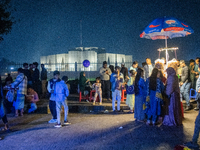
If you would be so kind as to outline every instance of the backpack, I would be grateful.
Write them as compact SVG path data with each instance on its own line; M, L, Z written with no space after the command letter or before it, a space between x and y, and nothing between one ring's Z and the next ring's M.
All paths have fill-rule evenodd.
M126 93L129 94L135 94L134 85L135 84L128 86L127 84L126 89Z
M13 102L15 97L15 93L14 90L9 90L6 95L6 97L9 102Z

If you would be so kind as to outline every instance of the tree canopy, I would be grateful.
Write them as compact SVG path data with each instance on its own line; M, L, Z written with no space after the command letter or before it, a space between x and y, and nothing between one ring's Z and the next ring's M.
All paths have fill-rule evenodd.
M4 40L3 39L3 35L6 35L11 31L13 23L14 23L13 18L11 16L10 1L11 0L0 0L0 41Z

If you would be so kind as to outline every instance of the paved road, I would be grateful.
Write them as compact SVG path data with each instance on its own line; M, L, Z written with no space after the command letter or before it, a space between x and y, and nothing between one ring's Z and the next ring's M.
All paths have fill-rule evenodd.
M120 114L116 115L110 114L87 114L69 113L69 119L72 124L61 128L54 128L52 123L51 125L46 122L51 119L51 115L45 114L26 114L22 117L15 118L10 115L8 116L12 131L14 132L6 133L0 132L0 135L5 137L4 140L0 141L0 150L54 150L52 149L61 150L65 149L70 150L172 150L175 145L191 140L193 134L194 126L194 121L196 117L198 112L192 110L185 114L185 118L182 127L170 127L162 126L158 127L148 126L147 127L145 123L135 122L132 114ZM3 127L2 121L0 127Z

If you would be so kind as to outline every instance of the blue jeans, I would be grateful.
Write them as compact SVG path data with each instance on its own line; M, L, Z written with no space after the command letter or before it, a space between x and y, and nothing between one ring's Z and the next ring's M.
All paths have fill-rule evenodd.
M192 141L193 143L197 143L198 137L199 137L200 127L200 110L199 113L195 121L195 128L193 137Z
M53 119L57 119L56 105L56 102L51 100L49 100L49 105L50 111L53 117Z
M61 122L60 116L61 118L61 112L60 114L62 106L64 107L64 121L67 121L68 111L68 109L67 100L63 101L56 101L56 105L57 117L57 123L60 124Z
M182 96L186 101L186 105L189 106L190 106L190 100L189 95L191 86L191 82L187 82L189 83L185 83L181 86L180 90L180 94L181 92Z
M37 107L36 103L31 103L30 105L31 107L28 111L28 113L30 113L36 110L37 108Z
M113 92L112 93L112 107L114 112L115 110L115 102L117 99L117 110L119 111L120 110L121 96L121 90L117 90L117 89Z

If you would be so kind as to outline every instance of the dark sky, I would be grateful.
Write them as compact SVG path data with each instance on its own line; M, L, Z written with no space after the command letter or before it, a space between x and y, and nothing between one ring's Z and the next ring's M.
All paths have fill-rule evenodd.
M39 61L39 56L67 52L70 48L79 47L80 45L80 20L82 20L83 34L83 46L88 47L92 46L106 48L106 52L132 54L134 59L140 62L145 61L146 56L155 60L158 56L157 49L165 46L164 40L154 40L142 39L138 36L150 22L159 17L170 16L183 20L192 27L195 33L183 38L176 38L168 40L168 47L179 47L177 54L179 59L183 59L187 60L200 56L200 50L199 46L200 42L200 28L199 24L200 18L200 0L12 0L12 4L16 9L13 15L17 21L10 34L4 36L4 41L0 43L0 55L14 61L21 62L28 62Z

